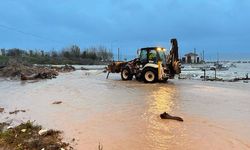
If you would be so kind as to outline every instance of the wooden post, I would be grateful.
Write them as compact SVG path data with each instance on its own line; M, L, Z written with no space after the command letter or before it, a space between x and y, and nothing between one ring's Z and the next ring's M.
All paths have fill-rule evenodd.
M107 73L106 79L108 79L110 72L108 72L108 75Z
M212 68L210 69L215 71L215 79L214 79L216 82L216 77L217 79L216 74L216 68Z
M203 67L202 71L204 71L204 80L202 81L206 81L206 71Z
M215 70L215 81L217 77L216 76L216 67Z

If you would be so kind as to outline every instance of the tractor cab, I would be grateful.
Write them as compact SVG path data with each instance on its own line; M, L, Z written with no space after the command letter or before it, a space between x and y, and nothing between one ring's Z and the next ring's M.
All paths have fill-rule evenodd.
M160 61L165 65L166 63L166 56L165 52L166 50L165 48L157 47L149 47L145 48L141 48L139 51L139 61L143 66L147 64L148 63L157 64L159 60Z

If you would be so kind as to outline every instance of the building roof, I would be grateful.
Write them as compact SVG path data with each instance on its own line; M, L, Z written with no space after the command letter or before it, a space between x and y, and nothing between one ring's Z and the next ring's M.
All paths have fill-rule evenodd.
M185 54L185 56L199 56L195 53L190 52L190 53Z

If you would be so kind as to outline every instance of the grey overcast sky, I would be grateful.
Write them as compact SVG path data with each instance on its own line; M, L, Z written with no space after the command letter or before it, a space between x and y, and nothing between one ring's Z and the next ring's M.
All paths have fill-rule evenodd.
M128 57L136 55L136 49L141 47L158 45L170 48L169 40L172 38L177 38L179 43L180 52L182 55L196 48L197 54L205 50L206 59L215 59L218 52L221 59L250 59L250 0L88 0L0 0L0 48L44 49L48 51L54 48L59 50L70 45L75 44L79 45L81 48L98 45L103 45L111 49L115 52L119 46L122 53Z

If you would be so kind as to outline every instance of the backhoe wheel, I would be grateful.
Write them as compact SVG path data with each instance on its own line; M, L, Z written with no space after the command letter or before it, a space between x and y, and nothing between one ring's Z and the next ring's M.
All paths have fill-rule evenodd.
M132 80L133 76L130 71L130 69L126 67L127 68L123 68L121 72L121 76L122 80Z
M156 82L158 78L157 74L157 70L153 68L146 68L143 72L143 76L144 82L148 83L152 83Z

